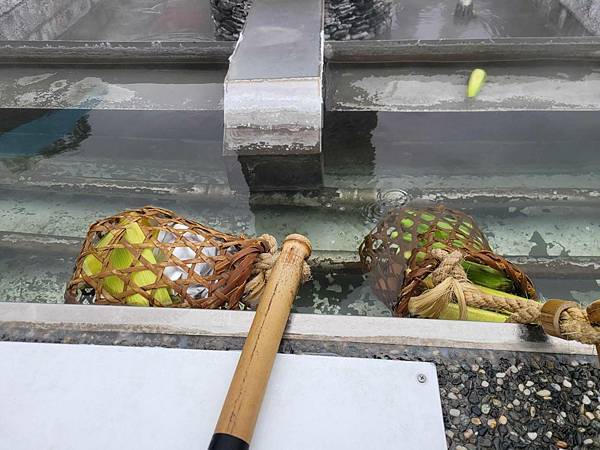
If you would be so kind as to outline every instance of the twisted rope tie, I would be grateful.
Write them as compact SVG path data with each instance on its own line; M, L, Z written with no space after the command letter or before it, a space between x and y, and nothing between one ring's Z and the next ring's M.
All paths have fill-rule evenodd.
M420 295L409 299L409 312L417 317L438 318L449 302L459 303L459 320L466 320L468 315L467 306L493 311L509 315L506 322L543 325L545 331L549 334L569 340L575 340L585 344L600 344L600 324L592 324L586 311L582 309L575 303L550 300L546 304L508 294L501 296L483 291L469 281L461 264L464 256L460 251L447 252L441 249L434 249L430 254L441 263L431 274L432 288Z
M279 256L278 245L276 240L272 235L264 234L257 238L267 243L269 251L264 253L259 254L253 268L252 277L246 284L242 299L244 303L252 307L256 307L270 275L272 269ZM310 268L306 262L304 262L301 280L303 283L311 279L311 273Z

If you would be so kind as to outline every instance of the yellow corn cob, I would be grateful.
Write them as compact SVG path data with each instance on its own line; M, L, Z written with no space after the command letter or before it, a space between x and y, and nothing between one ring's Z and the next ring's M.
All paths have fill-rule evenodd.
M477 68L473 70L469 78L467 89L467 97L472 98L478 95L482 87L485 82L487 76L486 72L482 69Z
M507 315L495 312L477 308L467 307L467 321L494 322L505 322ZM459 320L459 305L455 303L449 303L439 316L439 319L450 320Z
M110 265L116 269L124 269L130 267L133 262L133 255L125 248L112 250L109 259ZM125 235L124 237L126 241L132 244L138 244L144 242L145 237L143 232L137 223L131 223L126 225ZM142 270L133 274L131 279L137 286L141 287L155 283L157 278L155 274L149 270ZM103 282L103 288L113 295L122 293L124 289L124 282L117 276L110 276L105 278ZM83 266L83 270L90 276L97 274L101 270L102 265L98 258L93 255L89 255L84 259ZM155 302L163 306L168 306L173 304L167 288L159 288L154 293L154 298ZM126 298L126 303L130 305L143 306L149 306L149 302L146 298L139 294L134 294ZM101 238L95 248L100 248L104 247L113 240L115 234L111 231ZM150 248L142 250L141 256L152 264L156 264L156 259ZM140 262L136 262L137 267L143 264Z

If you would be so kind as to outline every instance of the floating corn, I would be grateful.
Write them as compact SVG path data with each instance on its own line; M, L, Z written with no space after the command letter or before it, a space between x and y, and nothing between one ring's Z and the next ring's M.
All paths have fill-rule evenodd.
M472 98L478 95L486 80L487 76L486 72L482 69L477 68L473 70L469 78L467 88L467 97Z

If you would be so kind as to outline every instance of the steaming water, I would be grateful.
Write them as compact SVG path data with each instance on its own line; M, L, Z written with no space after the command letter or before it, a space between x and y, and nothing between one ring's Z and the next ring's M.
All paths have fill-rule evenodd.
M395 3L392 27L389 39L481 39L501 37L535 37L581 35L587 34L580 26L565 26L561 28L554 24L537 9L532 1L520 0L474 0L474 15L470 20L458 21L454 19L455 2L451 0L400 0Z
M574 19L569 18L566 10L547 13L530 0L474 0L474 16L469 20L456 21L454 17L455 2L451 0L396 0L392 12L392 27L389 34L381 37L392 39L429 39L452 38L474 39L504 37L537 37L583 35L588 34ZM214 25L209 1L187 0L103 0L58 39L67 40L134 41L188 41L214 39Z
M214 39L214 28L209 1L182 0L104 0L58 39L65 40L135 41L189 41Z
M562 200L538 202L532 192L600 190L598 112L397 113L387 112L332 112L326 114L323 146L324 184L329 192L344 189L379 193L355 204L340 204L333 201L310 207L285 205L265 195L260 203L247 194L214 199L200 193L202 184L228 191L227 161L222 158L222 110L191 110L39 109L30 106L0 110L0 297L4 301L60 302L89 223L124 210L150 204L175 210L182 215L227 232L274 235L280 240L291 232L305 233L312 241L314 249L342 255L346 261L356 260L356 248L384 212L411 199L434 200L445 194L474 216L499 253L516 257L560 258L588 262L600 256L600 211L595 200L571 204ZM383 315L390 314L371 294L369 282L356 268L315 271L315 280L304 287L296 306L298 312ZM571 275L561 282L553 278L563 273L547 272L535 280L546 297L573 298L587 303L600 295L597 268L584 275ZM155 69L159 75L145 78L145 91L129 87L139 95L152 89L166 93L181 74ZM46 66L17 79L17 84L39 94L41 84L52 81ZM480 199L474 194L486 189L492 193L513 192L513 199ZM215 82L215 77L199 74L196 89ZM66 68L71 79L84 76L81 68ZM112 91L92 90L100 98ZM124 67L120 81L130 80Z
M448 191L461 186L507 188L511 182L523 189L539 187L599 187L594 175L600 163L594 155L594 112L567 119L568 112L555 117L523 112L520 120L538 124L564 122L566 128L549 136L566 148L576 141L580 152L568 162L557 152L544 153L525 136L513 137L522 143L521 152L530 155L518 164L509 163L515 156L510 145L487 159L479 159L470 138L480 143L501 139L498 127L510 125L509 112L504 118L489 116L494 126L476 133L477 122L466 120L463 125L449 120L449 115L416 116L411 120L401 113L331 113L326 117L325 176L327 185L382 189L375 202L357 208L326 205L319 209L252 203L244 195L225 202L211 201L199 194L186 194L185 188L201 182L227 186L226 166L221 156L221 112L125 111L81 111L72 118L72 130L85 129L74 138L64 137L71 132L65 126L59 138L46 129L4 129L0 139L12 136L11 142L33 142L33 137L47 148L49 141L62 141L52 152L16 156L4 149L0 161L5 181L0 190L2 247L0 264L2 299L12 301L62 302L62 294L87 226L97 219L127 209L151 204L175 210L181 214L228 232L253 234L272 233L280 240L289 232L301 232L309 236L317 250L344 252L352 260L362 238L387 209L403 204L416 188ZM474 215L497 250L508 255L559 257L597 257L600 253L600 217L593 207L537 205L533 200L515 208L509 204L487 204L466 200L466 211ZM304 287L295 306L297 311L336 314L389 315L389 311L371 295L369 279L356 270L316 271L315 280ZM570 278L559 283L549 275L535 279L544 295L588 302L600 294L595 278ZM430 131L450 136L456 149L458 140L464 143L465 152L444 152L445 142ZM62 110L23 115L24 125L35 126L38 120ZM52 180L67 184L41 190L32 188L33 182ZM92 193L76 185L77 181L105 187ZM138 186L138 191L115 192L113 186ZM588 134L571 134L573 123L583 127ZM19 234L26 241L11 245L11 233ZM15 117L15 111L4 111L8 116ZM85 127L77 125L85 117ZM351 140L355 147L345 146Z

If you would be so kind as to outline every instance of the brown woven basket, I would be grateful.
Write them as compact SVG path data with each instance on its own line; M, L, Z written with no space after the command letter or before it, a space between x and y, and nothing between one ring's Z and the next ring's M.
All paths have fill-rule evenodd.
M442 205L433 207L421 208L403 207L389 211L365 238L359 249L362 264L364 268L372 273L375 293L397 316L404 316L408 314L408 299L422 293L425 287L423 281L440 263L431 256L431 251L436 248L448 250L460 250L464 255L465 260L484 265L501 272L513 282L513 294L537 300L537 294L532 282L518 267L492 251L485 236L471 217L459 211L449 209Z
M152 207L147 207L137 210L130 210L99 221L90 226L65 294L66 303L122 304L127 305L237 309L258 255L269 251L269 244L262 240L230 235L181 217L168 210Z

